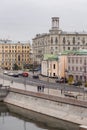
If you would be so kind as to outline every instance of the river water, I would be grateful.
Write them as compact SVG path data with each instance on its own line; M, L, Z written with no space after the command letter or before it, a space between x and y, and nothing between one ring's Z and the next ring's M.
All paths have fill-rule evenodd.
M78 130L78 125L69 123L64 121L59 120L54 118L39 114L38 113L27 110L11 105L2 103L1 101L0 103L0 130Z

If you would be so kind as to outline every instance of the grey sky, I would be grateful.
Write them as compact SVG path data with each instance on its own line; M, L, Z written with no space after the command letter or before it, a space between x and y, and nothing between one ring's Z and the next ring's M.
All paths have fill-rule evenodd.
M65 31L87 31L87 16L86 18L87 12L87 0L0 0L0 38L7 38L13 40L18 40L25 41L29 40L31 41L34 36L38 33L47 33L51 27L51 17L60 17L60 29L64 30Z

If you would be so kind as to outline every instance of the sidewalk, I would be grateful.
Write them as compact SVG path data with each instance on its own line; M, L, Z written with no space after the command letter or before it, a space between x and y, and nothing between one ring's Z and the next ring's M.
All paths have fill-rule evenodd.
M3 84L5 85L3 86L8 85L13 88L16 88L28 91L37 92L43 93L51 95L60 96L58 97L72 98L76 98L76 96L78 100L82 100L87 101L87 93L74 92L70 92L66 91L66 93L64 90L54 89L48 88L44 88L44 90L41 89L39 92L37 86L27 85L26 85L19 83L14 82L12 83L11 81L5 80L3 82L3 79L0 79L0 83Z

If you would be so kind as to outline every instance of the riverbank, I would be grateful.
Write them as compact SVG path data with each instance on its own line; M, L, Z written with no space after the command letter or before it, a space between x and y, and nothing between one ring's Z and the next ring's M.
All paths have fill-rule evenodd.
M74 123L80 125L87 125L87 102L85 101L81 101L74 98L68 98L60 97L52 95L50 95L38 92L24 91L25 90L15 89L11 88L9 93L7 97L5 98L4 102L20 107L28 110L33 110L31 111L37 112L41 114L42 114L59 119L69 122Z

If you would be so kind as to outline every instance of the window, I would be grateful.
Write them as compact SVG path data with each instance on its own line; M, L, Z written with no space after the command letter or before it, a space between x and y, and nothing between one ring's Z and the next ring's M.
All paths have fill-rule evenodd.
M70 63L70 58L68 58L68 63Z
M55 69L55 64L53 64L53 69Z
M78 63L78 59L76 57L76 63Z
M18 61L20 61L20 55L18 55Z
M70 50L70 47L68 47L68 50Z
M55 42L57 45L58 41L57 36L55 39Z
M63 37L63 42L65 45L66 39L65 41L65 37Z
M72 67L72 71L74 71L74 67Z
M8 46L5 46L5 48L8 48Z
M53 37L51 37L51 43L53 43Z
M68 66L68 70L70 71L70 66Z
M73 41L72 41L74 45L75 43L75 37L73 37Z
M74 58L72 58L72 63L74 63Z
M80 45L80 42L78 42L78 45Z
M78 75L76 75L76 80L78 80Z
M80 58L80 63L82 63L82 58Z
M55 73L53 73L53 76L55 76Z
M70 45L70 41L68 41L68 45Z
M82 80L82 76L80 76L80 80Z
M82 67L80 67L80 71L82 71Z
M64 52L65 51L65 47L63 47Z
M78 71L78 67L76 67L76 71Z
M84 45L85 41L85 38L83 37L82 42Z

